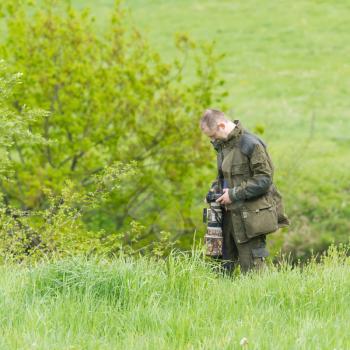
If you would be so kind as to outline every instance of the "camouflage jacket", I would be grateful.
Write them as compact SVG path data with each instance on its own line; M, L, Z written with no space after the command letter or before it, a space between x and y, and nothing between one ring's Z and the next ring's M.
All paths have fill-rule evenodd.
M239 121L235 120L234 122L236 126L225 141L215 141L213 145L217 153L218 179L220 183L225 183L229 190L229 194L232 204L225 207L232 212L232 215L238 217L234 221L240 226L244 225L245 231L245 240L261 234L265 234L275 231L280 227L288 226L289 221L284 212L282 198L273 183L274 168L270 157L267 151L265 143L258 137L250 133L244 129Z

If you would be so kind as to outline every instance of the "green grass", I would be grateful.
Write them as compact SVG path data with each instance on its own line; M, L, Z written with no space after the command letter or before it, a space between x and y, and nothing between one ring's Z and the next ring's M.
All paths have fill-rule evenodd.
M262 275L239 276L232 279L218 276L198 258L186 259L170 257L168 261L156 262L148 259L107 261L91 259L75 258L39 264L33 267L5 265L0 267L0 349L241 349L240 340L248 337L248 349L350 349L349 323L350 317L350 260L333 252L320 264L311 263L303 267L290 268L287 264L278 269L272 267ZM348 153L350 142L350 101L347 93L350 81L349 46L350 32L349 28L350 4L346 1L256 1L158 1L130 0L125 3L132 11L131 20L167 61L176 55L173 39L175 32L186 32L197 41L216 40L218 52L226 52L226 57L218 65L219 75L226 79L228 112L252 130L257 124L265 126L264 138L268 143L276 168L276 181L285 196L287 211L292 217L293 224L289 232L270 235L269 240L277 246L294 247L300 256L311 246L347 240L350 227L350 165ZM77 7L90 6L99 28L103 29L113 1L72 0ZM193 209L195 218L201 216L198 202ZM191 63L186 72L191 77ZM213 177L208 174L208 185ZM208 154L213 154L208 144Z
M312 263L303 268L292 268L285 264L278 269L272 267L261 275L227 278L218 276L200 258L182 258L173 256L167 261L156 262L148 259L107 261L81 258L74 258L38 265L34 267L1 266L0 289L1 349L221 349L240 349L240 340L245 336L250 344L244 349L306 349L349 349L350 337L348 331L350 293L350 259L332 251L322 264Z
M224 61L219 63L219 73L225 77L230 94L227 100L229 107L235 110L235 115L243 119L247 125L253 127L257 121L268 126L266 130L268 136L274 139L293 135L299 139L309 135L310 119L315 116L315 136L337 137L350 127L350 119L348 113L350 103L347 98L347 90L350 80L349 76L350 68L347 57L350 53L350 48L345 44L350 38L349 25L347 19L350 14L350 4L346 1L297 1L292 4L288 1L257 0L239 1L159 1L131 0L124 3L130 9L133 23L162 55L166 59L170 59L176 54L174 38L176 32L187 32L195 41L206 41L215 40L217 44L217 51L227 53ZM108 0L102 2L73 0L73 4L80 8L89 7L99 26L104 26L114 1Z

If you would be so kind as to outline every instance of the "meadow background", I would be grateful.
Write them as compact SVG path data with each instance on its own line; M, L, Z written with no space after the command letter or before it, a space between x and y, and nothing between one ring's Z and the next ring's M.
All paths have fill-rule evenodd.
M240 119L248 129L258 132L263 130L262 137L268 143L276 168L275 179L286 201L286 210L293 223L288 231L269 238L285 251L294 250L295 256L302 257L309 249L322 250L331 242L346 242L349 236L350 170L348 150L350 143L350 102L346 95L350 85L349 47L345 44L349 37L349 25L346 19L350 11L350 4L345 1L300 1L282 1L219 1L151 1L145 7L143 2L131 1L127 3L131 10L134 23L143 31L150 41L167 59L175 54L175 47L171 39L175 32L186 32L195 40L207 41L215 40L217 52L224 53L225 57L218 65L217 72L225 81L225 88L228 92L225 102L225 110L235 119ZM191 66L186 73L191 77ZM101 14L108 9L100 7Z
M0 349L349 349L349 269L350 165L348 151L350 143L349 88L349 29L350 4L346 1L137 1L106 1L4 0L0 2L0 153L2 161L0 165ZM292 222L290 227L269 236L270 257L268 270L261 274L222 276L217 264L204 258L201 252L205 228L201 221L204 196L216 175L214 151L197 126L200 115L206 107L219 108L267 141L276 168L275 181L284 198L286 211ZM239 344L244 337L249 344Z
M267 142L276 167L275 179L286 201L286 210L292 221L292 227L287 231L270 237L274 254L281 248L285 252L292 251L295 257L307 257L310 251L322 251L332 242L347 242L350 229L349 215L350 191L350 167L348 153L350 142L350 102L347 96L350 83L349 47L345 44L349 37L349 25L346 19L350 12L350 5L345 1L299 1L292 2L284 1L243 1L129 1L125 3L131 12L130 21L137 27L167 62L177 56L174 39L175 33L186 33L195 41L207 42L215 41L215 51L226 55L217 65L217 75L224 80L228 94L224 101L225 111L234 119L240 119L249 130L261 132L263 139ZM79 8L89 6L103 29L103 22L99 19L107 17L113 2L104 1L97 6L95 1L72 1ZM197 196L192 209L195 228L199 234L203 230L200 225L200 206L196 205L203 194ZM190 80L193 76L193 62L189 61L185 69L185 76ZM209 146L205 156L213 163L214 155ZM212 177L197 169L209 184ZM219 104L211 103L214 108Z

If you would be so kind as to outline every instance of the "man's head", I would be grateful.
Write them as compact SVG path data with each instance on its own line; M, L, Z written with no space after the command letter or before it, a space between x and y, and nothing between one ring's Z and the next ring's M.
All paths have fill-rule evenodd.
M229 134L236 125L226 117L224 113L218 110L212 109L207 109L202 116L200 122L200 126L202 130L212 141L217 140L222 140L226 139Z

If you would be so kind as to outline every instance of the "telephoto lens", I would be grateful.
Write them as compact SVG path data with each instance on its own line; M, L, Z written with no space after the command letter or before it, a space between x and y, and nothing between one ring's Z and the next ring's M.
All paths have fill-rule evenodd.
M209 208L205 208L203 213L203 217L207 225L207 230L204 239L205 244L206 248L206 255L214 257L222 257L222 245L223 241L222 228L222 208L220 204L215 201L223 194L210 191L207 195L206 200L209 205Z

